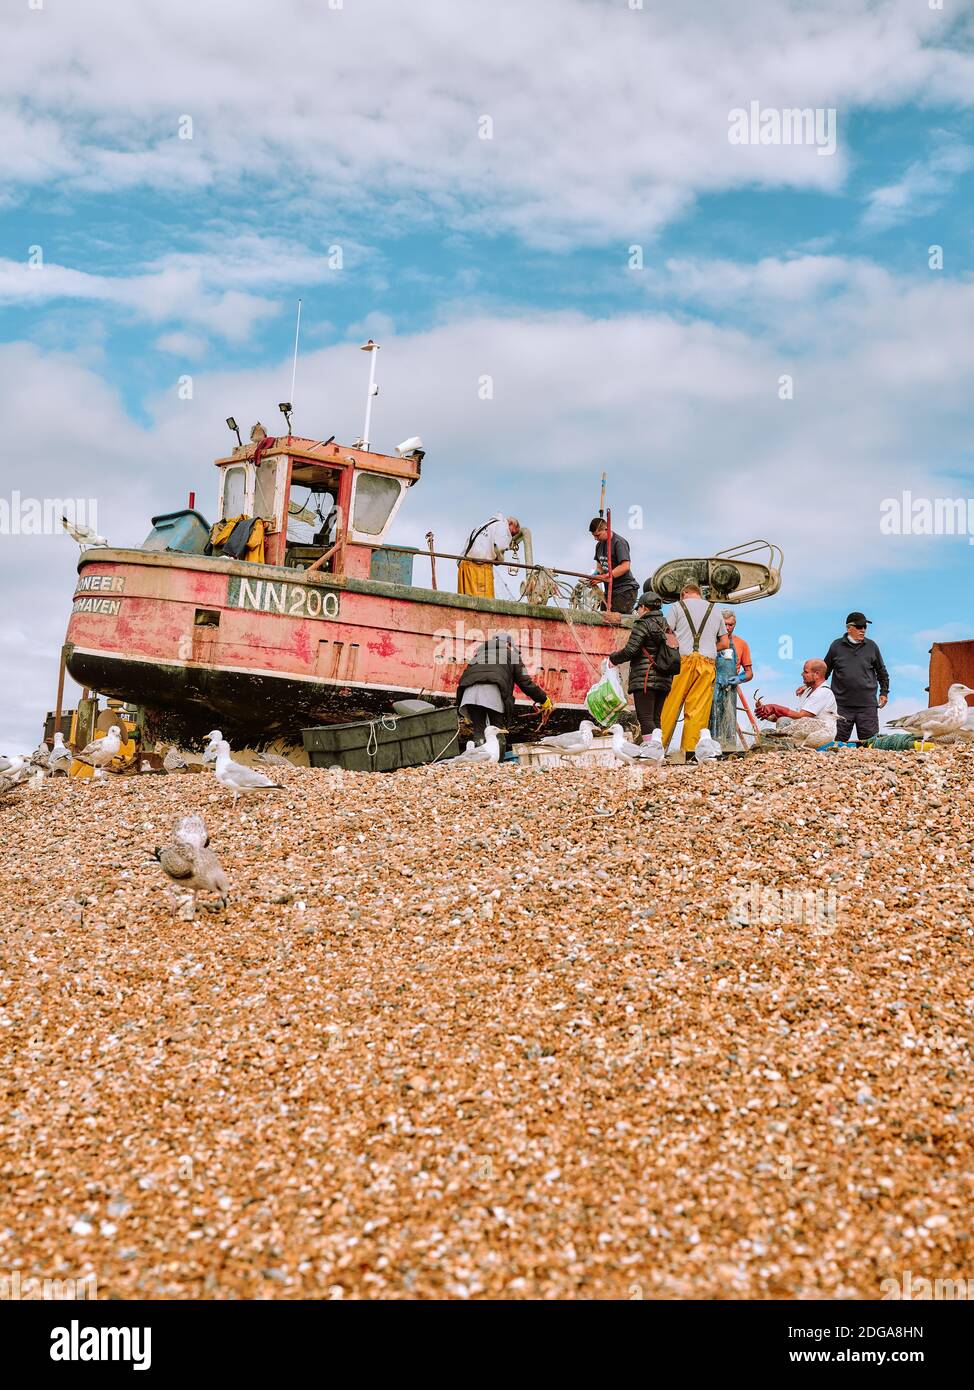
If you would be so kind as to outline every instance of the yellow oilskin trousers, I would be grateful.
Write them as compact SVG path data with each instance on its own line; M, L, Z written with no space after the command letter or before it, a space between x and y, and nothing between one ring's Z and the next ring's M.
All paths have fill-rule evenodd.
M463 559L458 563L458 593L483 598L491 599L495 598L494 585L494 569L492 565Z
M681 656L681 667L673 682L664 704L661 717L661 729L664 748L668 747L682 708L684 712L682 747L685 752L691 752L695 747L701 731L709 723L716 672L715 661L693 652Z

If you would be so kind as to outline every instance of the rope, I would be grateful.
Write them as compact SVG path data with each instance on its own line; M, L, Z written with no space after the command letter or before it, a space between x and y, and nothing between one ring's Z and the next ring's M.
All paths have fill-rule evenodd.
M370 759L374 758L378 749L377 728L381 727L385 731L391 732L396 729L398 720L396 715L383 714L379 720L369 721L369 737L367 743L366 752Z

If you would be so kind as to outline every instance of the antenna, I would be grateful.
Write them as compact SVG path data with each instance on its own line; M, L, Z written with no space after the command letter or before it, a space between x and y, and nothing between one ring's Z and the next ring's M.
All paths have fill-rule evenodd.
M297 302L297 310L296 327L294 351L291 389L289 400L293 404L295 397L295 387L300 325L302 300L299 298Z
M370 353L370 375L366 409L365 422L362 440L362 446L367 452L370 447L370 430L373 399L378 393L378 388L375 382L376 366L376 354L380 346L371 339L360 349Z

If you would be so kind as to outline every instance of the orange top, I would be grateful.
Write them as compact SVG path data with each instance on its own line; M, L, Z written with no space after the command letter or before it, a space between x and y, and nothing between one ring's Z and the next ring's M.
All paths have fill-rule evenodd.
M743 638L734 635L730 638L734 646L737 658L737 670L752 666L752 660L749 645Z

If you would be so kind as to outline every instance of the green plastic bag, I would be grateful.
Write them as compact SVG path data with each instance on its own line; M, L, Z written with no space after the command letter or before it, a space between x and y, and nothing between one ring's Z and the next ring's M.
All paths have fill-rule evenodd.
M600 678L589 690L585 698L586 705L594 720L603 727L607 727L627 704L627 697L624 692L616 669L604 661Z

